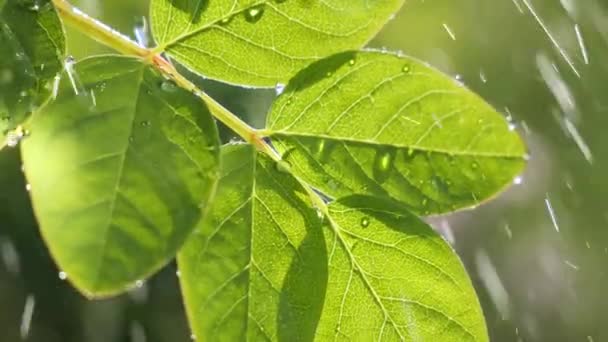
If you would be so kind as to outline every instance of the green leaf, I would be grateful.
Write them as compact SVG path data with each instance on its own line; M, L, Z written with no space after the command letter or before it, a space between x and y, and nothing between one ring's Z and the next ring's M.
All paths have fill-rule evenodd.
M297 175L332 197L338 198L355 193L366 194L395 199L404 203L412 210L421 214L436 214L476 205L505 188L524 167L526 153L525 146L503 117L476 95L457 82L424 64L413 59L384 53L367 51L343 53L315 63L297 75L274 104L268 117L267 134Z
M191 94L168 84L152 69L137 59L113 56L103 56L84 60L76 64L71 75L63 74L56 100L47 105L32 118L31 135L24 140L22 148L26 176L31 186L31 196L42 233L55 260L74 285L88 296L103 296L118 293L157 270L173 257L199 221L214 191L218 176L219 151L216 127L205 105ZM72 89L72 79L77 87Z
M395 202L364 196L347 197L331 204L328 211L328 219L323 226L301 185L278 164L255 152L250 145L225 146L222 151L222 176L218 190L218 200L213 203L210 213L185 244L178 257L182 289L191 326L197 339L220 341L263 340L301 341L346 339L363 341L380 340L478 341L487 341L484 319L472 285L459 259L447 243L428 226Z
M46 100L51 93L49 84L56 74L61 71L65 50L64 35L62 25L50 1L5 0L0 2L0 136L4 136L7 132L23 122L25 118Z
M428 226L401 206L389 201L367 196L356 195L333 202L329 208L329 219L333 230L325 229L329 263L328 285L323 310L317 332L317 340L396 341L488 341L484 318L473 287L462 264L450 246Z
M218 200L213 203L210 213L187 242L178 255L181 286L190 323L197 340L223 341L262 340L276 340L295 341L312 339L322 307L326 284L327 268L326 250L319 217L309 204L310 198L293 177L280 171L276 164L263 155L256 155L255 149L248 145L225 146L222 150L222 176L218 190Z
M254 0L232 1L153 0L151 6L151 25L154 36L158 43L157 51L162 52L166 51L170 56L190 69L207 77L235 84L265 87L274 86L278 83L285 83L302 68L319 59L344 50L360 48L380 30L392 14L400 8L404 0L369 1L365 0L337 0L321 1L299 0Z

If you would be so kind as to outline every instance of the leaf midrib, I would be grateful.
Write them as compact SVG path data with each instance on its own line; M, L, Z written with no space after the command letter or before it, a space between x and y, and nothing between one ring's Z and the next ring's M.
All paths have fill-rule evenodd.
M102 273L102 269L106 259L106 251L108 243L108 236L111 230L113 219L114 221L114 214L115 206L122 179L123 179L124 166L126 161L126 156L131 145L129 139L134 129L135 119L137 115L137 105L138 105L141 93L141 87L145 70L145 67L141 66L136 71L140 72L136 78L137 90L137 96L134 97L132 115L130 119L130 128L129 135L126 136L126 143L119 162L118 172L110 205L107 222L104 226L105 230L103 234L103 243L101 247L98 264L96 270L96 274L94 282L92 283L92 287L94 290L98 290L98 286L99 278Z
M334 136L325 134L293 132L279 130L275 131L268 129L260 131L262 135L269 138L273 138L273 136L295 138L314 138L338 142L368 145L383 148L391 148L412 150L414 152L426 152L451 155L452 156L481 157L486 158L496 158L519 159L525 160L524 154L514 153L477 152L467 151L459 151L435 148L430 148L422 146L393 143L380 142L368 139L360 139L349 137Z

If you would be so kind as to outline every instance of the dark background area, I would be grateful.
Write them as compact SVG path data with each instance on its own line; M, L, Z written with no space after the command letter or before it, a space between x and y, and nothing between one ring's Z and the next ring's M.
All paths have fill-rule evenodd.
M513 120L529 146L531 158L526 172L511 189L492 202L474 210L429 220L455 247L468 269L479 294L493 341L608 341L608 300L606 296L608 253L608 5L605 0L410 0L369 46L405 53L426 61L462 81ZM0 152L0 341L70 342L75 341L188 341L190 337L181 302L175 265L171 264L134 291L111 300L87 301L58 276L59 271L51 260L40 236L31 210L17 150L13 149ZM245 90L199 79L203 87L229 108L256 126L261 128L268 107L275 95L274 90ZM148 10L148 1L106 0L74 0L84 11L129 35ZM92 54L112 52L69 29L69 51L78 59ZM23 312L34 308L29 330L22 323ZM230 133L223 129L223 139L230 140ZM559 50L572 62L572 68Z

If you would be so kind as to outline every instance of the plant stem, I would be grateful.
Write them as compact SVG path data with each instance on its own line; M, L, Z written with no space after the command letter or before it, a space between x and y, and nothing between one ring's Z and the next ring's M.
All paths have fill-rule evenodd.
M126 36L120 33L103 23L89 16L65 0L51 0L62 19L97 41L116 50L122 54L139 57L157 69L166 77L172 80L180 87L191 92L205 102L214 117L227 126L246 141L252 144L262 151L267 154L272 150L265 142L257 131L239 118L178 72L173 65L160 54L141 46Z
M143 58L147 58L150 54L149 50L141 46L124 35L101 22L89 16L85 13L65 0L52 0L54 6L62 19L78 29L83 33L99 42L116 50L124 54L137 56Z
M174 66L155 50L142 47L131 39L83 12L66 0L51 0L62 19L69 23L83 33L103 44L114 49L123 54L138 57L158 70L166 77L176 83L176 85L192 93L206 103L212 115L240 136L247 142L253 145L261 152L266 154L279 163L283 158L263 139L264 134L250 126L231 112L177 71ZM324 215L328 215L326 204L310 185L292 174L308 193L313 203Z

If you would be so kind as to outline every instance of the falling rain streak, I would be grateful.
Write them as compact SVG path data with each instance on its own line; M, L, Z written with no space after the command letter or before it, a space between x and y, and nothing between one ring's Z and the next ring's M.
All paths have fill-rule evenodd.
M551 220L554 227L557 232L560 232L560 230L554 210L548 195L548 193L545 199L545 204L549 215Z
M34 313L35 305L35 297L30 293L26 298L21 320L20 331L20 335L22 339L26 339L29 335L32 318Z
M545 33L551 42L558 52L566 62L568 65L576 75L578 77L580 77L580 74L571 59L566 52L560 45L548 28L544 22L537 13L534 8L530 3L529 0L522 0L525 5L528 9L538 24Z

